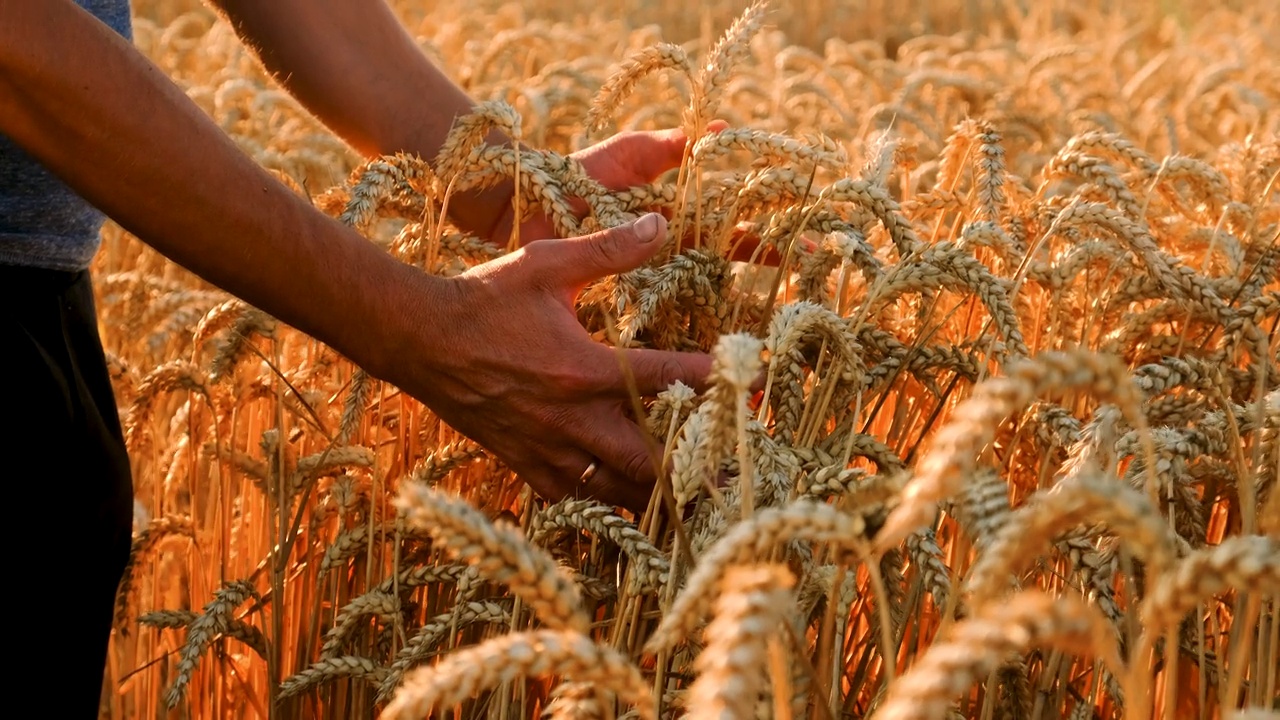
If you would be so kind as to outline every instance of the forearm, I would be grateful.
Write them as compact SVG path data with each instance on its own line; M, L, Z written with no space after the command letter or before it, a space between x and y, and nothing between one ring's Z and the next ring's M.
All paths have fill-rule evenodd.
M384 0L213 0L227 15L239 35L255 50L267 70L312 112L367 157L406 151L433 161L456 117L467 114L475 103L421 52ZM468 194L451 201L453 220L468 231L486 238L511 196L509 185L482 193ZM501 142L506 139L495 133L490 141Z
M69 1L31 0L0 3L0 129L113 219L174 261L362 362L382 363L378 348L387 348L394 340L371 331L371 320L395 312L394 288L403 287L407 268L350 230L319 213L243 155L226 136L157 69L120 38Z

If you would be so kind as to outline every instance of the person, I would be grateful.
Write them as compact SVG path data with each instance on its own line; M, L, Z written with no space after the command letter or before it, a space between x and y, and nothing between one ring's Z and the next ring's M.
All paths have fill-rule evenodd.
M0 278L6 375L33 393L7 414L18 421L4 436L11 453L35 459L40 482L11 481L11 508L50 508L49 517L77 539L71 579L65 578L65 563L24 552L13 577L53 591L56 622L42 624L37 642L22 650L56 678L60 717L87 717L98 712L114 595L129 549L132 491L129 469L97 329L88 267L105 214L158 251L207 280L321 340L370 372L422 401L453 427L486 447L539 492L553 499L577 492L632 507L644 507L657 472L641 430L627 414L630 380L640 393L653 394L678 381L697 385L709 372L711 359L701 354L613 348L594 342L575 319L573 297L587 282L643 264L662 244L666 220L653 213L627 225L580 238L552 238L545 217L521 225L520 238L545 237L453 279L437 278L401 263L292 192L242 153L163 73L129 45L129 0L8 0L0 5ZM279 82L325 124L366 157L405 151L433 159L454 120L473 107L472 100L427 59L383 0L222 0L214 3ZM679 163L685 139L678 131L621 134L577 154L586 170L608 188L647 182ZM505 244L513 224L510 185L455 199L450 219L465 230Z

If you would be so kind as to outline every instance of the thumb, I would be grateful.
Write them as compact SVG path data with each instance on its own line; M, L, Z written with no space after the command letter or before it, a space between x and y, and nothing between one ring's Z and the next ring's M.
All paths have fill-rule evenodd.
M666 235L667 220L657 213L649 213L630 223L585 236L551 241L555 246L546 248L555 266L548 271L562 285L578 288L605 276L625 272L640 266L656 253Z

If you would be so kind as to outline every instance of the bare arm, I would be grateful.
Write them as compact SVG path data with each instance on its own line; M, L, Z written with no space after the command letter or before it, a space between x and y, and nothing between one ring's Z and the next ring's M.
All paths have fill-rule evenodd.
M8 0L0 4L0 130L128 230L178 263L321 340L428 405L447 422L493 451L525 480L553 499L573 491L578 474L596 457L605 467L585 490L599 497L643 508L655 471L639 428L623 414L628 384L612 350L591 340L572 312L575 293L591 280L639 266L659 249L666 223L654 215L650 226L625 226L583 238L541 241L450 280L433 278L399 262L301 200L249 159L161 72L114 33L69 0ZM640 393L655 393L673 382L700 383L710 368L706 356L628 349L626 356Z
M390 315L401 301L388 288L435 294L439 281L406 273L405 268L358 235L311 208L249 159L161 72L112 31L69 1L19 0L0 4L0 129L103 211L167 256L214 283L267 310L371 368L381 368L396 345L391 328L373 338L362 318Z
M474 102L423 54L383 0L213 0L275 78L313 113L367 157L406 151L433 161L455 119L470 112ZM481 237L492 237L493 226L510 200L512 189L508 183L483 193L463 195L451 203L453 219L459 226ZM506 138L496 133L489 138L492 143L506 142Z

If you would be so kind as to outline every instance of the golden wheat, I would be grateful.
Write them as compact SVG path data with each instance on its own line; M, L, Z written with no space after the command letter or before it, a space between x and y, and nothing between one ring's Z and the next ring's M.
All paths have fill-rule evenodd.
M682 385L634 400L669 478L642 514L575 499L551 504L523 486L503 464L418 403L302 334L178 269L111 224L93 268L105 345L134 468L138 514L133 555L118 597L105 717L157 717L179 703L187 717L575 717L1061 717L1106 719L1272 717L1280 675L1279 549L1280 94L1280 15L1272 5L895 3L707 4L640 3L608 18L590 3L392 3L425 53L458 78L479 105L456 124L437 157L358 157L274 84L225 21L190 0L135 0L135 43L256 160L317 207L422 271L452 277L506 252L447 219L459 193L512 179L519 213L542 212L562 235L615 225L654 209L671 218L668 242L649 264L587 286L575 307L592 336L628 347L710 352L715 368L704 393ZM600 131L678 128L688 135L681 167L647 184L606 190L572 154ZM495 128L518 142L485 147Z

